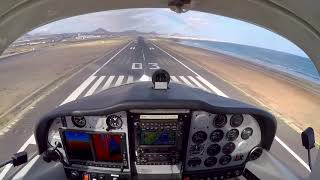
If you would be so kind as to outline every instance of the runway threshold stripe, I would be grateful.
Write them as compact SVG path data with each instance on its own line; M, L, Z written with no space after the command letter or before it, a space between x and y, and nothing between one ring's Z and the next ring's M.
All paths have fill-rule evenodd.
M189 86L194 87L194 86L188 79L183 76L179 76L182 81Z
M112 82L115 77L116 76L109 76L109 77L106 82L102 88L102 90L108 89L110 86Z
M99 86L105 77L106 76L100 76L99 78L88 91L85 95L84 97L92 95Z
M174 76L170 76L170 77L173 81L177 83L182 83Z
M96 77L97 76L89 76L89 78L88 78L74 91L73 92L67 99L64 99L66 100L62 102L61 105L69 102L73 101L78 98L78 97L86 88Z
M206 91L210 92L210 90L209 90L205 87L198 81L193 77L192 76L188 76L189 79L200 88Z
M127 83L133 83L133 76L128 76Z
M198 79L209 88L218 95L220 96L227 97L229 97L225 95L227 94L225 94L213 85L208 81L202 77L200 76L195 77Z
M124 78L124 76L119 76L114 86L117 87L115 86L120 86Z

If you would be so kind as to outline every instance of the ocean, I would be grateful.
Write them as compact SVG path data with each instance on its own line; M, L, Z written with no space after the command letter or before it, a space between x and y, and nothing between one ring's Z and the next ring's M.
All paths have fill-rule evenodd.
M303 57L283 52L263 48L224 42L211 41L199 40L176 40L178 43L189 46L201 48L208 50L225 54L260 65L268 67L294 76L300 78L313 82L320 85L320 77L318 72L312 61L308 58Z

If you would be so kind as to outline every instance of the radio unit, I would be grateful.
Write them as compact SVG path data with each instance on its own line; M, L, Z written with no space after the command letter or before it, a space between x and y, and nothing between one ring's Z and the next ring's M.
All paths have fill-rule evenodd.
M135 149L135 161L137 165L174 165L180 162L181 158L182 146L183 142L183 138L185 134L185 125L188 119L190 120L190 113L172 114L159 113L155 114L137 113L133 113L128 117L131 117L134 125Z

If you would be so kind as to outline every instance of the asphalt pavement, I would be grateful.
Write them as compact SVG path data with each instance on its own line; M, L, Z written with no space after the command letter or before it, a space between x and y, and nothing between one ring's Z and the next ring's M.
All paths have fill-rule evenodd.
M186 60L181 56L152 41L146 40L142 38L138 38L122 47L116 49L100 58L100 59L78 73L65 83L56 88L55 90L34 106L32 106L22 119L15 124L11 128L8 132L0 136L0 160L1 162L9 158L14 152L25 150L31 155L36 154L36 147L33 135L34 126L43 115L58 106L76 99L94 94L108 88L138 81L150 81L153 72L160 68L168 71L171 76L171 81L202 89L212 93L236 99L250 103L254 103L240 92L217 77L189 61ZM278 126L277 137L272 146L271 153L296 173L300 176L305 177L310 173L307 163L307 153L303 148L300 141L300 135L283 122L279 121ZM18 169L7 166L3 168L0 177L8 177ZM313 159L316 159L317 151L312 151Z

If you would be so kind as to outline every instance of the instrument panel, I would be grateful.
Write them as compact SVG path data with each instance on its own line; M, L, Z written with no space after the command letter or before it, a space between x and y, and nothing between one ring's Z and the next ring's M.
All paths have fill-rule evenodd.
M193 111L189 134L187 152L185 161L186 163L185 170L188 171L209 170L215 168L215 169L235 166L243 164L246 160L248 155L252 149L260 144L261 140L261 131L258 123L251 115L245 114L214 114L203 111Z
M226 168L231 169L236 166L237 168L233 176L239 176L242 172L243 168L238 168L239 166L244 167L246 161L248 161L252 150L259 147L261 140L261 132L260 127L255 118L248 114L217 114L204 111L181 110L166 110L162 111L152 110L129 110L102 116L70 116L60 117L55 120L50 129L49 136L49 141L52 145L60 141L63 145L61 150L65 160L72 164L66 168L67 175L76 170L83 172L90 171L105 173L107 172L114 173L130 172L134 171L138 174L160 174L169 172L178 176L184 173L203 172L214 170L220 170L224 172Z

